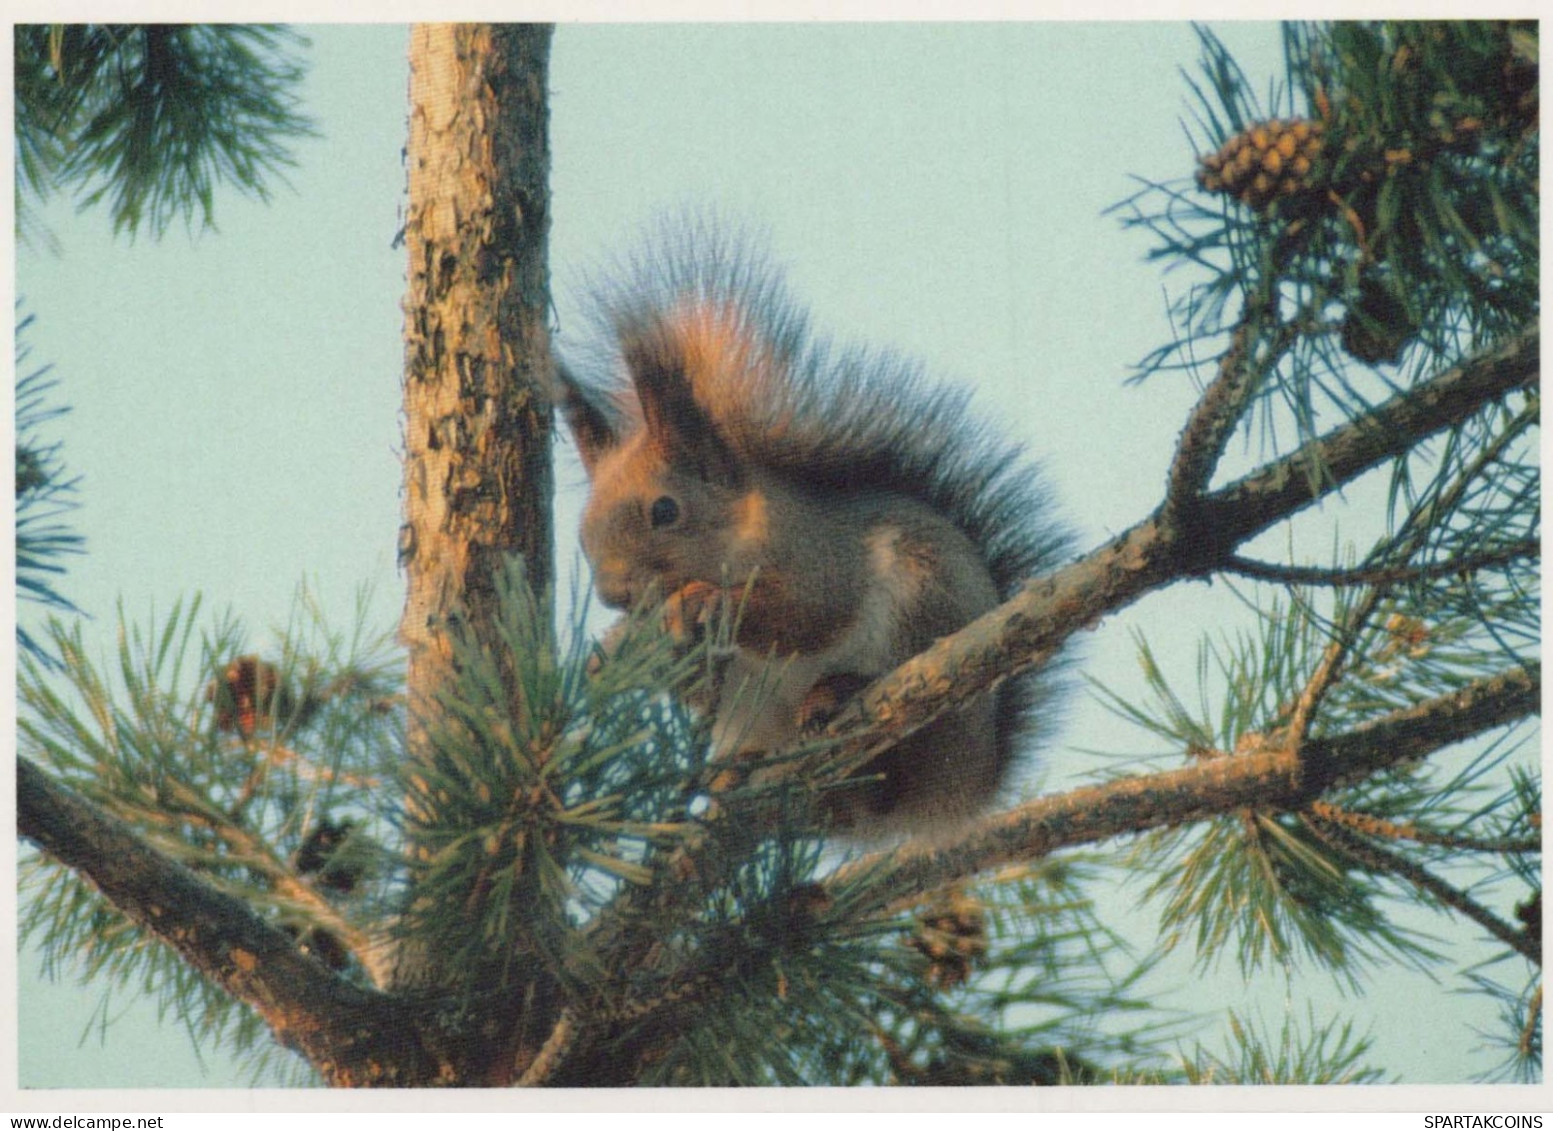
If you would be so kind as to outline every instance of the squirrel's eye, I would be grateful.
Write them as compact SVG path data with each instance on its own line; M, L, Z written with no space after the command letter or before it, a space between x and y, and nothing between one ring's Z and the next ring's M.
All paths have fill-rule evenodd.
M670 496L661 496L653 502L650 511L650 519L652 527L656 529L669 526L676 522L680 515L680 509L678 503Z

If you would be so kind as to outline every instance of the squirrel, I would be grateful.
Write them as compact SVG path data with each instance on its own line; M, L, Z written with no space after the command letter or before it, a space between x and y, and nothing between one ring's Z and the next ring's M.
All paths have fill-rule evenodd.
M666 621L683 642L720 595L742 604L725 689L710 709L714 760L777 752L824 725L846 698L1011 596L1025 578L1051 569L1070 547L1035 468L970 414L965 393L929 382L918 367L891 354L836 348L809 332L807 314L790 298L781 273L744 239L704 228L660 237L628 264L622 279L591 290L596 338L585 381L564 361L557 366L557 400L590 482L580 537L602 603L629 610L652 594L665 599ZM995 798L1025 740L1050 717L1056 681L1050 667L1007 679L990 694L955 709L879 754L821 802L826 828L858 837L929 833L965 820Z

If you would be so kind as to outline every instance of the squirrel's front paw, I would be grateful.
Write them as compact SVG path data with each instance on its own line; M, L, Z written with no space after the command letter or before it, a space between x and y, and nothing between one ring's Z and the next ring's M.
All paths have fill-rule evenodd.
M799 705L796 721L801 731L807 734L816 734L823 730L838 712L841 706L872 681L869 677L851 673L839 673L825 677L812 686Z
M688 644L698 640L702 634L721 591L718 587L702 581L690 581L670 595L663 607L664 625L667 632L677 643Z

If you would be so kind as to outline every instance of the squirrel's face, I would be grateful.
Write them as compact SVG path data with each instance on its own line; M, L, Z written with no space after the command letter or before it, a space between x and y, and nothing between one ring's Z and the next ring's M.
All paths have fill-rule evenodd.
M593 488L582 522L582 547L593 568L595 585L602 602L612 607L629 608L652 592L662 600L691 582L743 584L760 559L765 540L764 495L742 483L724 481L693 466L666 463L645 434L638 434L598 461L593 471Z
M728 373L748 366L748 346L730 338L726 314L687 307L676 316L638 325L622 333L621 351L632 389L617 393L613 407L601 403L563 370L558 372L562 408L594 488L584 514L582 538L601 600L614 607L630 607L651 593L664 600L691 582L743 585L760 564L767 539L766 500L755 472L742 463L735 446L721 432L716 418L697 397L697 384L717 389L727 384Z

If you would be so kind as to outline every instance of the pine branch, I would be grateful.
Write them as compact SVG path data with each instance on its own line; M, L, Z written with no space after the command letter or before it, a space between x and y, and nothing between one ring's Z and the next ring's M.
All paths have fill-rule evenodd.
M424 1024L404 1001L352 984L298 951L290 938L263 920L244 901L212 889L187 869L152 848L115 819L22 758L17 763L17 831L62 864L85 876L109 903L153 937L174 949L193 969L257 1012L281 1044L301 1051L332 1085L345 1086L392 1086L437 1080L438 1061L413 1036Z
M906 845L892 853L867 856L838 871L827 883L833 891L867 870L880 869L879 889L894 893L891 909L909 908L931 892L993 868L1042 856L1055 850L1149 829L1174 826L1247 807L1297 811L1337 785L1362 779L1388 767L1423 758L1435 751L1539 710L1540 664L1474 682L1455 693L1437 697L1360 725L1347 733L1310 740L1301 749L1275 748L1258 753L1205 760L1182 769L1126 779L1040 799L978 822L951 843Z
M1347 733L1310 741L1300 750L1275 745L1253 753L1204 760L1184 769L1133 778L1041 799L975 824L954 843L911 842L891 852L867 856L839 870L823 886L834 896L866 874L870 889L890 897L875 913L896 912L921 903L926 895L994 868L1027 861L1062 848L1159 827L1175 826L1244 808L1299 810L1331 789L1432 752L1537 711L1540 694L1540 664L1469 684L1466 688L1368 722ZM586 1014L564 1015L544 1046L547 1054L532 1063L525 1078L532 1082L609 1083L634 1079L619 1042L603 1045L625 1020L642 1028L628 1044L635 1053L674 1030L681 1012L720 984L702 973L682 982L671 976L652 998L620 1001ZM610 953L625 955L634 941L627 929ZM668 900L683 886L655 887ZM624 959L622 968L639 969Z
M1288 585L1320 586L1338 588L1363 585L1392 586L1426 581L1472 573L1505 565L1519 560L1540 558L1540 539L1524 538L1501 546L1446 561L1415 565L1365 566L1348 569L1292 566L1263 562L1236 555L1229 556L1223 565L1226 570L1254 579Z
M1426 437L1464 421L1478 409L1518 390L1536 388L1540 374L1540 323L1534 321L1520 333L1397 395L1368 413L1338 427L1286 457L1277 460L1208 497L1204 525L1224 523L1221 539L1238 543L1395 456L1405 454ZM1312 471L1324 470L1319 496L1311 496Z
M1297 746L1304 743L1322 701L1337 681L1352 651L1354 643L1381 602L1385 590L1377 586L1366 592L1335 629L1333 637L1324 650L1320 661L1297 698L1288 724L1289 742Z
M703 967L663 980L668 988L658 995L594 1009L586 1018L571 1010L564 1011L518 1084L559 1086L620 1087L639 1083L644 1068L706 1009L708 1002L726 994L731 970Z
M1543 986L1539 984L1526 1008L1526 1018L1517 1043L1517 1049L1521 1056L1528 1057L1535 1055L1537 1047L1537 1033L1542 1010Z
M387 980L389 959L386 940L376 939L349 921L334 905L299 875L293 866L278 855L274 847L262 837L218 809L180 778L169 774L162 780L156 805L130 804L129 811L143 824L162 827L170 837L181 841L189 824L204 828L226 847L230 858L270 880L274 897L304 909L315 925L335 938L359 962L373 984L382 989Z
M1367 813L1345 809L1326 801L1314 801L1310 807L1311 812L1327 822L1338 824L1370 837L1412 842L1460 851L1504 855L1520 855L1541 852L1541 839L1487 838L1438 833L1421 829L1411 822L1399 823Z
M515 1087L541 1087L549 1084L557 1071L564 1064L576 1041L578 1027L576 1015L571 1009L563 1009L549 1036L525 1067L518 1072Z
M295 869L276 855L272 846L248 829L229 821L217 822L208 820L202 815L190 819L200 820L235 853L272 881L274 894L279 898L304 908L319 928L325 930L356 958L374 985L382 989L388 981L390 960L386 940L376 939L350 922L329 900L297 874Z
M1309 822L1318 834L1357 863L1370 871L1395 875L1477 923L1501 941L1540 967L1542 961L1540 947L1520 931L1501 920L1462 891L1447 883L1420 865L1396 853L1369 842L1342 826L1311 815Z

